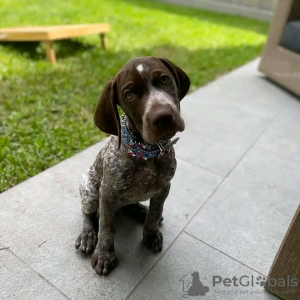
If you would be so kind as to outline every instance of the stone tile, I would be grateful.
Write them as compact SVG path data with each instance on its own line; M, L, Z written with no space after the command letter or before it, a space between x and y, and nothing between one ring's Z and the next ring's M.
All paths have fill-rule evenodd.
M0 249L6 248L6 246L0 242Z
M258 70L258 66L260 59L256 59L251 62L216 80L204 87L191 94L201 101L214 102L225 108L229 106L253 116L271 121L282 109L284 107L294 102L296 98L277 85L265 78Z
M223 179L223 177L213 174L186 162L180 159L177 159L177 170L174 178L171 183L171 190L168 198L164 206L164 217L167 222L173 222L172 226L177 226L181 230L201 206L207 199Z
M278 249L290 223L299 203L300 185L300 164L259 148L253 147L236 168L222 184L213 196L199 212L187 227L185 231L258 271L264 274L268 274L275 255Z
M116 252L119 259L119 265L108 278L100 278L90 266L90 258L82 256L74 247L74 242L80 231L80 202L78 190L82 174L91 164L103 143L101 143L56 166L0 195L0 227L7 229L0 232L0 240L23 260L69 297L73 299L124 299L148 271L160 256L152 253L141 244L142 232L142 227L118 213L117 221ZM172 182L172 188L165 205L164 220L162 227L164 235L164 250L171 243L220 182L222 178L178 159L178 170Z
M54 287L50 285L47 281L43 279L33 270L25 264L17 257L7 250L0 250L0 299L10 299L35 300L39 299L43 300L50 299L48 300L57 299L69 299L66 297Z
M288 107L293 109L300 110L300 98L298 97L299 98L294 98L288 106Z
M268 129L260 138L257 143L257 146L261 147L292 159L296 160L300 162L300 104L297 108L295 103L292 107L286 108L276 119L271 125Z
M186 130L181 135L178 148L177 155L185 160L224 176L229 172L247 150L270 124L273 119L285 106L290 105L295 101L289 94L264 78L258 73L257 69L259 60L255 60L191 94L182 101L182 114L186 122Z
M247 150L261 134L269 124L269 121L249 115L249 114L236 108L233 104L229 105L222 104L215 101L199 101L196 99L187 106L188 111L183 109L183 115L186 121L186 130L181 134L181 138L176 146L177 157L182 158L194 164L205 168L223 176L229 172L240 159Z
M130 300L149 299L165 299L202 298L201 296L196 297L186 296L192 283L192 277L191 273L198 272L201 283L209 289L203 297L203 299L221 300L232 299L253 299L257 300L262 299L274 300L278 298L270 294L261 286L256 284L257 278L262 275L250 269L207 245L184 233L176 240L176 241L163 257L147 275L138 287L129 297ZM236 277L238 280L235 287L232 282L229 286L225 286L221 283L213 285L213 276L218 276L223 279ZM239 281L242 276L241 283L244 285L248 285L247 280L250 286L241 286Z

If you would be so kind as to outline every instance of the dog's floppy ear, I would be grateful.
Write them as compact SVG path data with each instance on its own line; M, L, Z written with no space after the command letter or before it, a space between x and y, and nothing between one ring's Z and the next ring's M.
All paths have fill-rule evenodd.
M176 84L178 88L179 94L179 99L181 100L184 98L188 91L191 83L189 78L187 74L180 68L165 58L159 58L159 59L170 71L174 77Z
M118 98L116 88L115 80L112 79L108 81L100 98L94 115L94 122L97 127L102 131L106 133L118 136L119 146L120 148L120 141L121 137L120 132L120 120L117 106L118 102Z

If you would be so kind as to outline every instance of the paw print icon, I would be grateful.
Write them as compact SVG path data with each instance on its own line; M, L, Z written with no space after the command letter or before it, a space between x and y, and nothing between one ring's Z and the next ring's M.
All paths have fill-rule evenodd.
M262 287L263 286L266 284L266 278L262 276L258 276L257 278L256 276L256 284Z

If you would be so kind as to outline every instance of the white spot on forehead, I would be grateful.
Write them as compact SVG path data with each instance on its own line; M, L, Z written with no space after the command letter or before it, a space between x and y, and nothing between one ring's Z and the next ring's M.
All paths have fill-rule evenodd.
M144 66L141 64L140 63L137 67L137 69L140 73L144 70Z

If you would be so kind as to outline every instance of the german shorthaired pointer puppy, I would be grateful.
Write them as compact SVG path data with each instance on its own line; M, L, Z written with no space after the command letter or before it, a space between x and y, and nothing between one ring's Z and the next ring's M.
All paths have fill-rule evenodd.
M178 139L170 140L178 131L183 131L185 127L184 122L180 115L180 102L187 93L190 86L190 79L181 69L166 59L151 57L140 57L130 60L107 84L99 101L94 117L95 125L101 130L112 135L100 152L88 172L84 174L80 190L82 202L82 231L75 243L75 247L85 253L92 253L91 263L98 275L108 275L115 265L116 259L114 244L114 236L116 231L114 223L114 213L119 208L125 206L138 215L145 214L146 208L138 202L150 199L150 206L146 217L143 233L143 242L146 247L150 248L155 252L161 251L164 237L158 227L162 218L163 204L169 193L171 180L175 174L176 162L173 145ZM97 210L99 210L99 227L98 238L92 221L97 217ZM117 104L121 107L124 113L120 118L118 113Z

